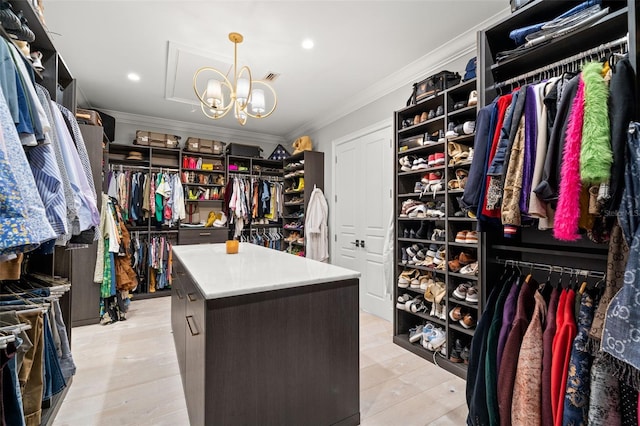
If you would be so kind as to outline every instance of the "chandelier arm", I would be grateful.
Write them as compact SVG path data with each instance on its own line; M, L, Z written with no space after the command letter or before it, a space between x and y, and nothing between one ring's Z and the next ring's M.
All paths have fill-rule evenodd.
M252 114L249 112L249 108L246 109L246 114L251 117L254 118L258 119L265 118L269 116L273 113L276 108L277 104L277 96L275 91L273 87L267 83L261 80L252 81L257 85L262 85L267 87L272 93L274 98L274 102L273 106L270 110L270 111L265 114L260 114L256 115Z
M203 67L198 69L194 75L193 80L193 88L196 95L201 103L206 106L210 106L200 94L197 88L197 79L200 74L205 71L213 72L214 74L218 74L224 80L220 82L225 85L231 89L232 87L231 83L223 73L216 69L211 67ZM228 108L231 104L231 103L227 106L223 106L222 109ZM203 93L203 95L206 94L206 89ZM233 90L230 91L233 93Z
M243 66L240 70L236 78L236 88L235 86L236 101L242 111L246 110L247 106L250 102L251 98L252 84L253 84L251 71L248 66ZM248 78L249 84L247 97L244 103L240 103L237 98L238 80L242 74L244 70L248 74Z

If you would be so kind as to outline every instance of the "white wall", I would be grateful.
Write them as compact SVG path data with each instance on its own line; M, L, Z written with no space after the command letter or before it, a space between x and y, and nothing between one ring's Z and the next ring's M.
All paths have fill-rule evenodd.
M412 88L410 84L405 87L394 91L318 130L309 133L314 145L314 150L325 152L325 193L330 205L330 223L332 223L333 214L332 209L333 205L332 182L333 175L334 155L332 151L332 142L336 140L387 119L393 120L394 111L404 108L407 100L411 96ZM463 77L465 66L472 55L445 64L442 68L454 72L459 72Z

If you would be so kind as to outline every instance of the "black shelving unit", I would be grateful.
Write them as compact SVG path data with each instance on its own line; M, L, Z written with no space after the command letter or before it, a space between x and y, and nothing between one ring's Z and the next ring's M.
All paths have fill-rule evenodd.
M463 250L468 250L478 258L480 244L455 244L456 231L471 230L476 226L474 220L466 217L460 218L453 216L458 209L455 197L462 195L463 191L450 189L446 183L455 178L454 171L461 167L467 170L472 162L465 161L450 167L448 149L449 141L473 147L474 134L452 137L445 137L450 123L461 124L467 121L475 121L477 105L466 105L471 91L476 89L477 79L471 79L433 95L419 103L397 111L394 118L396 133L395 189L396 199L395 207L396 227L396 279L404 269L417 269L421 274L427 273L444 282L447 290L442 303L446 316L445 320L426 314L418 314L395 308L394 313L394 343L436 364L461 377L466 377L466 365L450 362L444 354L431 352L420 345L408 342L408 329L416 325L429 322L443 329L447 338L445 354L449 354L457 338L465 345L469 344L474 331L453 323L448 314L456 306L461 306L477 318L479 314L480 304L460 303L451 295L457 284L469 281L477 283L477 277L449 272L448 267L444 269L402 264L402 251L413 244L419 243L426 247L435 244L439 247L444 246L446 251L445 262L452 259L452 255ZM445 206L444 217L428 217L420 218L400 217L402 203L410 199L426 202L442 202ZM399 160L405 156L427 159L436 152L444 157L440 164L432 165L420 170L401 171ZM417 230L423 224L441 229L445 232L445 241L433 241L430 234L424 239L402 237L406 228ZM436 191L416 192L415 184L434 171L442 174L442 188ZM417 124L406 125L425 111L435 110L441 108L444 114ZM423 135L423 145L407 149L400 149L404 139ZM424 294L424 290L413 288L396 288L393 304L401 294ZM454 105L465 100L465 106L454 109ZM437 136L441 141L434 140Z
M305 252L306 240L300 242L291 234L296 233L300 238L304 238L304 228L305 214L311 194L316 186L324 191L324 153L312 151L303 151L284 160L285 204L284 222L285 245L284 249L290 253L300 255ZM300 178L304 178L304 187L300 188ZM298 222L301 226L290 226Z

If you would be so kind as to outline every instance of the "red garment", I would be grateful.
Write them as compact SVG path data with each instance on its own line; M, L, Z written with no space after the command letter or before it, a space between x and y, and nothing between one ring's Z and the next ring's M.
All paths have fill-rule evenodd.
M555 402L556 410L554 414L555 426L563 426L563 414L565 393L571 352L574 340L577 333L577 326L575 320L575 290L569 289L566 293L565 300L563 306L563 317L562 324L558 329L554 342L553 349L551 385L552 398L555 398Z
M567 291L561 291L561 292L556 311L556 332L553 339L552 350L551 373L551 399L552 417L554 421L558 410L560 386L558 382L559 375L554 373L556 373L556 357L558 341L561 328L564 322L564 316L567 293ZM543 425L546 426L553 426L551 425Z
M502 125L505 117L505 112L512 102L512 93L499 97L497 104L498 110L497 117L497 121L492 142L488 163L487 162L487 167L491 164L496 152L500 138ZM501 211L499 208L495 210L488 210L486 207L486 195L488 191L490 177L487 175L485 183L485 199L480 201L482 205L482 215L486 216L486 217L501 218Z

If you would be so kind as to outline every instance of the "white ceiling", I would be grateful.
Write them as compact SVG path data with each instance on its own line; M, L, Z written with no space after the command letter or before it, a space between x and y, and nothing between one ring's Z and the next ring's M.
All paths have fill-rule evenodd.
M278 136L285 136L320 117L331 115L347 102L365 93L381 80L450 42L462 33L508 8L507 0L339 1L167 1L48 0L44 2L46 23L59 50L77 81L80 92L79 102L98 108L235 129L241 128L231 115L213 122L202 115L191 87L193 74L199 66L233 62L233 45L228 39L228 33L234 31L244 34L244 41L238 48L238 65L249 65L255 79L262 78L268 70L282 74L273 84L278 96L278 108L271 117L261 120L249 120L243 129ZM312 38L316 45L311 51L300 47L304 38ZM129 72L137 72L142 80L135 83L126 79Z

